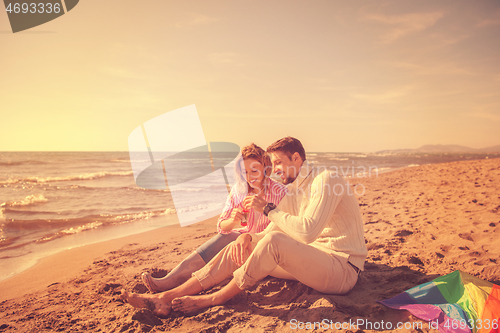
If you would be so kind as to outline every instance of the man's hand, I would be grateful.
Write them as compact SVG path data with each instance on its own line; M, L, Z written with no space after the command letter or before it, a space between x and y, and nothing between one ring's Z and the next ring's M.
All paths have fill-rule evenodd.
M256 211L263 213L264 208L267 204L267 203L262 197L258 196L251 196L251 195L246 197L243 201L243 205L248 211L251 207L252 208Z
M250 234L246 233L240 235L232 245L231 252L231 258L237 265L241 266L246 260L249 257L251 249L251 240L252 238Z

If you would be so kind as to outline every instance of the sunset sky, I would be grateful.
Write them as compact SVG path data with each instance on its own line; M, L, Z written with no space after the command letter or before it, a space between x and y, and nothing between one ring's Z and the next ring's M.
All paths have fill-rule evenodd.
M290 135L301 139L307 151L370 152L386 149L417 148L425 144L456 144L479 148L500 144L500 1L484 1L416 1L388 0L366 1L253 1L82 0L73 10L55 20L23 32L12 33L4 6L0 3L0 112L1 118L0 151L127 151L129 134L144 122L169 111L193 104L197 107L206 141L230 141L243 146L253 141L264 147L281 137Z

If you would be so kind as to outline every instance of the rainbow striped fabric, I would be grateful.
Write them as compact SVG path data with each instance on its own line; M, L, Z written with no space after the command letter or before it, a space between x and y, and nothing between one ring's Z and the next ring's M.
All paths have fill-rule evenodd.
M407 310L420 319L434 323L440 332L452 333L500 333L500 286L477 278L458 270L451 273L410 289L394 297L379 302L390 308Z

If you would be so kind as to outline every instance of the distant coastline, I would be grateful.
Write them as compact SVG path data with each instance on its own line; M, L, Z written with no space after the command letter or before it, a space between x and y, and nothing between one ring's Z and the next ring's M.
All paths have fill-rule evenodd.
M456 145L444 145L439 144L435 145L424 145L419 148L415 149L407 149L385 150L375 152L376 154L391 153L395 154L400 153L468 153L475 154L492 153L496 153L500 154L500 145L492 146L484 148L477 149L464 146Z

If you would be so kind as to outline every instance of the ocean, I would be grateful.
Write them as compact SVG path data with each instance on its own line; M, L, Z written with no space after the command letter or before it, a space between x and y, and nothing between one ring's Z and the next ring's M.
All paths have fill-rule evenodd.
M147 231L169 225L180 225L169 189L145 189L136 185L128 152L0 152L0 280L7 279L32 266L40 259L68 249ZM307 159L316 165L336 171L346 178L376 176L380 173L413 166L456 161L499 157L493 154L386 154L318 152L307 154ZM202 199L213 197L215 192L225 194L226 185L201 183L196 186L176 187L184 196L184 202L189 203L194 195L198 198L197 204L184 208L195 213L210 208L212 212L222 210L224 202L215 205ZM196 168L196 161L189 166Z

